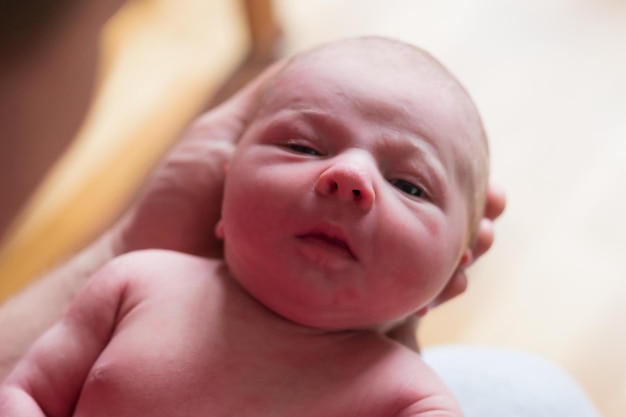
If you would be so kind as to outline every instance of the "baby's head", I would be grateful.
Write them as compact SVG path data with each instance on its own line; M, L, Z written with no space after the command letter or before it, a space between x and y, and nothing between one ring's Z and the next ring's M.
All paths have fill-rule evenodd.
M429 307L448 284L461 263L482 217L488 176L488 154L486 140L479 115L463 87L440 63L422 50L400 42L379 38L362 38L336 42L296 56L269 83L255 117L241 141L229 169L218 235L224 238L227 263L242 286L266 306L281 315L305 325L329 329L338 329L382 326Z
M397 115L401 119L431 124L430 129L443 135L444 125L452 123L459 125L461 134L451 138L466 150L458 160L459 172L468 201L469 239L473 238L483 213L489 173L489 156L487 139L480 116L469 94L456 78L437 60L427 52L413 45L396 40L380 37L365 37L348 39L323 45L295 56L289 62L267 87L267 93L262 101L261 108L271 98L283 74L303 69L312 69L311 65L329 66L337 79L345 77L352 79L356 76L362 76L364 83L373 82L375 76L382 86L382 94L387 87L401 92L400 97L413 105L430 107L441 106L431 110L441 112L444 117L428 119L428 112L410 113L410 109ZM432 95L420 103L414 102L408 89L411 85L420 86L430 87ZM393 107L401 103L389 103L386 95L381 95L370 111L375 112L397 112ZM339 60L345 60L352 68L339 65ZM454 109L458 111L452 120L453 114L446 114Z

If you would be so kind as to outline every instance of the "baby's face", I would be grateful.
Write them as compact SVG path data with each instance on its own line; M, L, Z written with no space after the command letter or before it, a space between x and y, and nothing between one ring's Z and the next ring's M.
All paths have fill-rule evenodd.
M443 288L457 266L468 239L468 201L464 183L468 173L464 163L473 147L466 144L475 130L455 94L429 79L416 79L415 72L370 62L366 51L355 55L338 54L322 59L309 58L291 65L275 82L241 142L228 171L222 219L217 231L225 240L226 260L240 284L267 307L292 320L308 326L330 329L366 328L387 324L427 306Z

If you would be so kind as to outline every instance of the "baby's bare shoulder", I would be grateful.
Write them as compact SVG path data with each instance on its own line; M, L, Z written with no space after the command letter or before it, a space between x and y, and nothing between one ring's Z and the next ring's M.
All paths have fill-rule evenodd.
M212 265L222 265L223 261L196 256L174 251L158 249L146 249L127 253L119 256L110 261L105 267L107 268L116 269L121 272L151 272L155 273L171 271L174 268L206 268Z
M224 267L224 261L198 257L174 251L151 249L131 252L117 257L110 261L99 271L97 275L104 275L111 279L130 280L136 283L159 285L170 282L172 277L195 277L218 273L220 269Z
M93 278L91 294L103 293L102 288L117 288L116 292L122 300L122 307L121 312L127 312L147 300L159 300L164 301L171 300L174 295L178 299L191 299L201 292L216 294L218 289L223 286L219 277L224 276L226 269L223 261L208 259L172 251L160 250L143 250L125 254L114 259L105 265Z
M428 366L417 353L396 342L374 334L369 339L365 338L360 350L372 361L370 366L360 366L370 371L361 373L362 381L366 384L354 384L355 389L362 385L367 388L368 396L376 404L385 404L386 413L382 411L380 415L390 415L389 410L395 410L391 415L406 416L415 416L428 415L435 410L443 415L450 416L461 415L457 405L452 395L440 379Z

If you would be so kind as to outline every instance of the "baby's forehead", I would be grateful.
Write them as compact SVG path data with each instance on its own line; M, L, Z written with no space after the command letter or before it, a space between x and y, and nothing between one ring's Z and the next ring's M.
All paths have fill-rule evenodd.
M374 85L382 91L389 90L388 100L384 95L373 105L377 108L384 107L385 102L396 100L414 101L417 97L410 95L419 89L430 93L421 100L446 102L452 111L468 113L460 116L464 119L479 119L473 103L464 89L458 81L447 69L428 53L414 46L383 38L356 38L332 43L294 56L286 66L274 79L268 89L269 95L299 94L302 100L308 100L328 90L327 99L344 99L349 93L343 95L336 91L329 91L327 82L351 84L357 80L364 85Z
M282 105L300 105L305 107L310 104L316 104L321 107L335 105L342 101L347 106L359 106L366 115L370 111L375 116L386 113L394 123L431 118L440 122L438 127L434 125L431 130L445 130L447 125L458 125L459 130L469 129L468 136L483 136L482 123L475 107L464 88L446 68L426 52L411 45L382 38L353 39L332 43L295 56L276 77L268 89L267 99L260 108L268 112L280 110Z

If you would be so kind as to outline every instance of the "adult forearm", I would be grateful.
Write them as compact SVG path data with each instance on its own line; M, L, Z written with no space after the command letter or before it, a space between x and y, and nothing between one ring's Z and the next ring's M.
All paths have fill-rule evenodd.
M66 262L38 280L20 293L12 297L0 306L0 382L4 379L33 343L38 338L53 324L60 318L89 277L98 269L115 256L121 253L121 249L113 237L113 232L108 232L99 239Z

